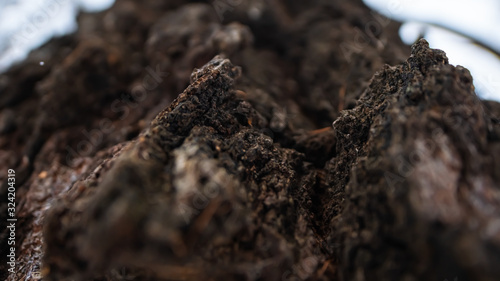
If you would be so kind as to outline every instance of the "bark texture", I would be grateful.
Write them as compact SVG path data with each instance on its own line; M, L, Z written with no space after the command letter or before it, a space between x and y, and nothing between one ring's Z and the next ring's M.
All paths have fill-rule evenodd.
M39 271L45 280L408 280L499 280L500 271L500 103L478 100L470 73L464 67L450 65L444 51L431 49L423 39L410 47L401 44L397 32L399 25L370 11L359 1L198 1L121 1L101 14L81 14L77 33L53 40L30 54L29 59L0 75L0 130L1 224L7 220L7 169L16 169L17 204L16 275L7 274L6 256L1 254L0 275L8 280L32 280ZM7 253L8 230L3 226L0 235L0 252Z

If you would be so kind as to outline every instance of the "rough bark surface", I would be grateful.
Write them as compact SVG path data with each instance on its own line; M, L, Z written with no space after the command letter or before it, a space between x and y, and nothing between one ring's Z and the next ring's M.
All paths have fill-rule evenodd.
M97 14L80 14L78 33L53 40L30 54L28 60L0 75L0 172L1 185L0 277L9 280L33 280L40 271L44 280L472 280L499 280L500 272L500 103L479 100L474 92L473 80L466 68L450 65L443 51L430 49L424 39L407 48L398 38L398 24L374 14L359 1L218 1L207 3L150 0L146 1L118 1L110 10ZM16 275L7 274L6 260L8 231L5 227L7 209L6 170L16 169L17 204Z

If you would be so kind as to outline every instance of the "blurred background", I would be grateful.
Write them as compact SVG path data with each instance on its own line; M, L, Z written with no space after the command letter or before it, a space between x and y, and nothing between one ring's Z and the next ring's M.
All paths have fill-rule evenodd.
M426 0L363 0L367 5L379 13L385 16L403 23L400 32L401 39L407 44L411 44L421 37L426 38L432 48L442 49L446 52L451 64L465 66L470 70L473 76L477 94L482 98L500 101L500 37L497 30L500 25L500 1L494 0L442 0L438 1ZM114 0L1 0L0 5L0 72L4 71L11 65L24 59L31 50L38 47L48 41L52 37L74 32L77 27L76 16L80 10L88 12L98 11L108 8L113 4ZM39 64L43 66L43 60Z

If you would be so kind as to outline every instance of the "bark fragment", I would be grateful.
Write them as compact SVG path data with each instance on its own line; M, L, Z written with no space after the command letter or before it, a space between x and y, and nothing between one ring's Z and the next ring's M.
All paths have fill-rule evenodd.
M387 66L376 74L355 108L344 113L333 125L337 132L337 150L341 153L331 161L336 163L340 159L351 168L346 170L344 166L329 171L336 180L348 174L348 181L332 181L337 188L344 186L346 203L339 215L332 221L331 238L339 245L337 252L342 262L342 275L344 280L368 280L390 278L397 280L440 280L457 278L461 280L495 280L500 274L496 265L499 261L499 245L498 210L500 195L498 187L497 141L491 142L487 138L499 125L492 123L484 104L474 95L471 75L465 68L450 66L443 51L429 49L427 42L421 40L412 47L412 54L405 64L394 67Z

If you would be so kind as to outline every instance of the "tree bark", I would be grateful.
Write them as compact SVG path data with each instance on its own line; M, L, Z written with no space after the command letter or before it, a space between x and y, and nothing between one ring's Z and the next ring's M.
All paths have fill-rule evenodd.
M16 215L15 274L8 272L9 229L3 226L0 235L0 276L8 280L31 280L43 275L43 280L473 280L498 280L500 273L500 103L478 100L470 73L464 67L450 65L444 51L431 49L423 39L410 48L401 42L397 33L399 25L370 11L359 1L218 1L207 3L148 1L118 1L110 10L96 14L81 14L77 33L53 40L31 53L29 58L0 76L0 120L1 222L7 222L8 194L7 169L16 170Z

